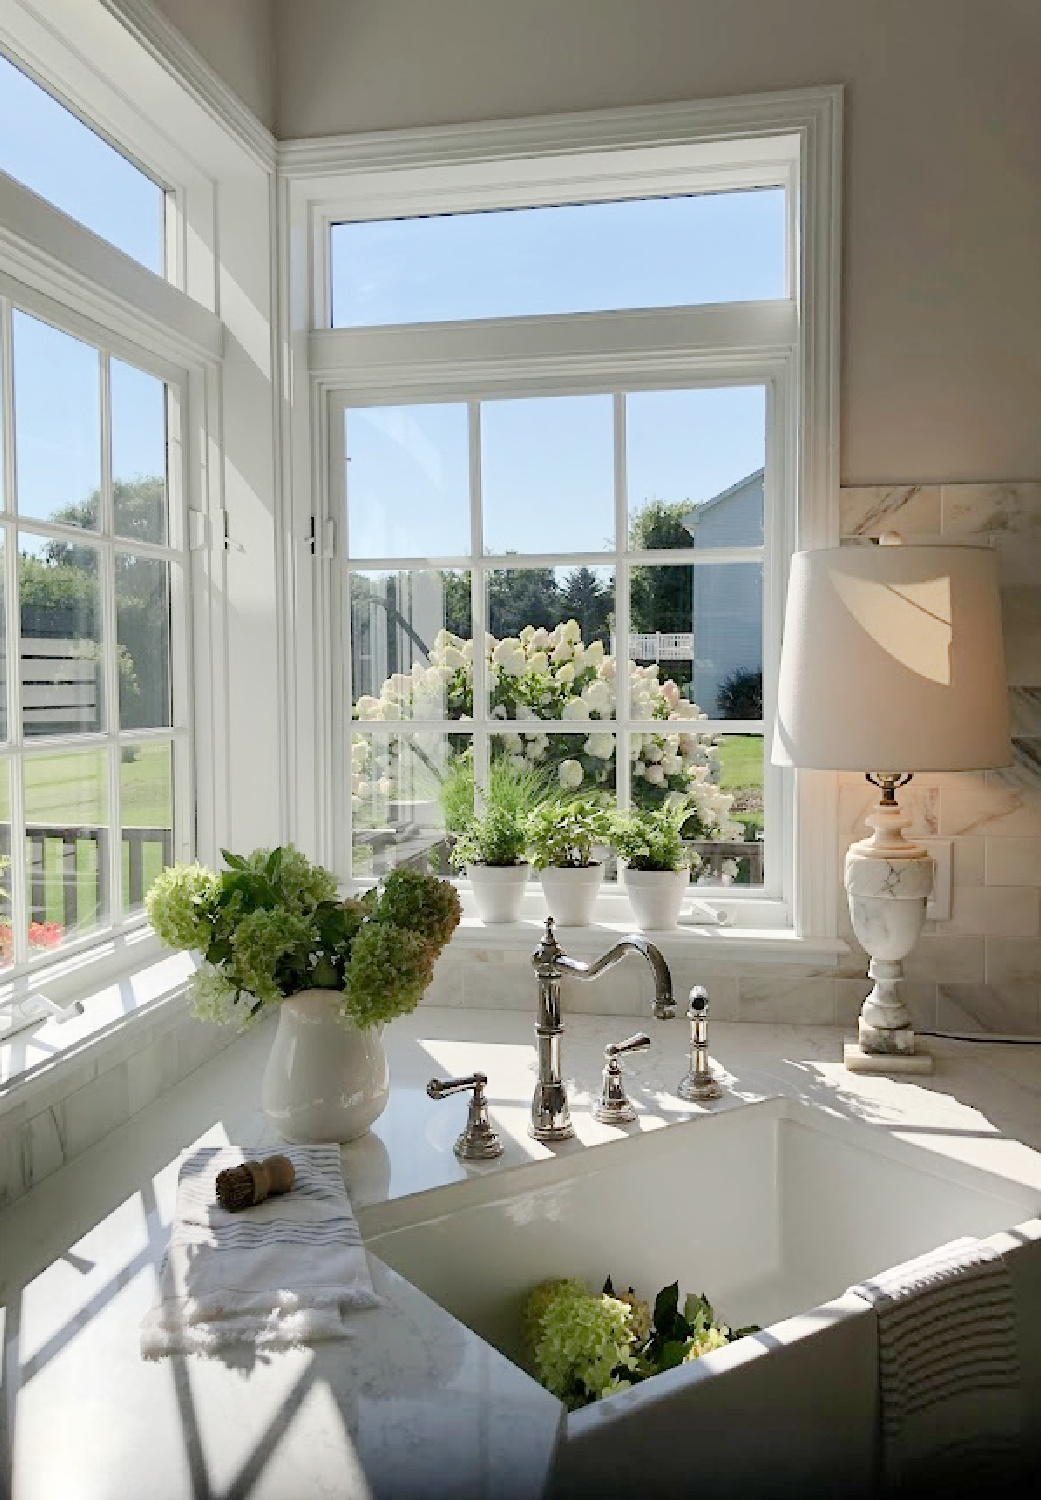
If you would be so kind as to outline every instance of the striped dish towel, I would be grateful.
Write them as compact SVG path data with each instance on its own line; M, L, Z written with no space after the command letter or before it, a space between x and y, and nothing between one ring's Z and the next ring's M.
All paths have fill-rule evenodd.
M1009 1273L1000 1254L984 1242L964 1237L848 1289L871 1303L877 1315L884 1474L888 1486L909 1489L950 1481L960 1492L968 1484L1015 1475L1022 1439L1022 1397L1013 1298Z
M217 1204L214 1185L217 1173L247 1159L240 1147L204 1147L187 1156L180 1167L174 1220L155 1302L141 1325L141 1353L148 1360L175 1353L212 1354L227 1346L247 1344L270 1351L350 1334L347 1317L352 1310L377 1306L357 1223L344 1186L339 1148L335 1145L285 1147L297 1175L292 1191L237 1214L227 1212Z

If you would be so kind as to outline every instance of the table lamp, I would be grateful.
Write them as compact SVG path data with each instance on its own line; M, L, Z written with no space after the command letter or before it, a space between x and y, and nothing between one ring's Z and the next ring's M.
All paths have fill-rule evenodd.
M896 793L915 773L987 769L1011 762L996 553L985 548L904 545L891 534L877 544L796 553L792 559L781 660L772 760L781 765L862 772L882 792L879 803L866 819L873 835L852 845L845 857L844 880L854 932L871 959L867 974L875 982L859 1016L859 1041L845 1046L845 1066L860 1072L932 1072L932 1056L918 1048L901 991L903 961L918 942L935 867L927 851L903 837L911 818L898 805Z

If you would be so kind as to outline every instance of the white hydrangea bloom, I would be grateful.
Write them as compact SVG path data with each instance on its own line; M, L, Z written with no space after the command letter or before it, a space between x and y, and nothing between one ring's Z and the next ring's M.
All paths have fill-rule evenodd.
M614 736L608 733L597 733L589 736L584 743L584 748L587 754L597 759L608 760L613 755L615 746Z
M573 759L567 759L561 763L558 769L558 776L561 787L565 790L575 790L582 784L584 773L580 762Z

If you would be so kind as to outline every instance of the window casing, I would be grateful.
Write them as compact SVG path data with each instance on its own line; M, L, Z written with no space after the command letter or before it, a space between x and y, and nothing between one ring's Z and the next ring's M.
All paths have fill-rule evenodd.
M0 299L0 388L3 392L3 531L5 627L3 740L0 744L0 782L8 878L3 925L5 979L141 924L143 896L155 873L191 846L191 760L188 681L189 625L183 460L188 374L25 289ZM92 422L97 484L47 515L31 500L29 440L46 447L40 401L30 401L28 373L19 364L34 340L94 375L95 409L80 412L88 446ZM153 420L152 465L163 472L131 477L126 471L126 422L143 420L142 403L121 406L120 392L136 381L144 385ZM44 482L47 463L35 466Z
M666 390L701 384L760 383L770 390L766 505L773 533L764 558L764 723L769 725L788 559L793 548L833 543L837 399L840 90L824 89L763 99L597 113L573 118L415 132L325 146L295 143L282 150L288 190L282 236L303 232L310 248L307 339L296 333L302 300L290 321L311 375L310 467L315 490L305 487L301 449L294 465L294 499L309 512L314 572L300 578L314 605L313 625L294 627L297 640L312 639L315 740L297 736L301 755L312 756L317 777L300 804L316 821L318 845L343 874L348 868L347 808L351 724L343 690L347 561L343 535L342 412L353 406L439 401L478 401L538 394ZM779 184L786 186L789 236L787 297L770 302L505 319L450 325L332 328L329 228L340 221L391 217ZM800 940L830 940L835 931L833 827L835 790L827 777L795 777L765 765L764 777L775 789L766 895L727 889L726 904L744 927L782 929Z

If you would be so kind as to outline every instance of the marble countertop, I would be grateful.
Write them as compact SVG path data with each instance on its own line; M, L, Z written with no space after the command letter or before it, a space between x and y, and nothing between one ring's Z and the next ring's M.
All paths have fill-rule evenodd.
M355 1339L237 1364L195 1359L142 1363L138 1353L138 1323L151 1302L172 1213L178 1160L187 1148L230 1141L255 1150L277 1149L280 1139L258 1109L259 1082L272 1031L267 1024L250 1033L0 1215L0 1282L6 1374L0 1424L0 1494L9 1475L15 1500L121 1500L125 1497L335 1496L363 1500L412 1496L537 1496L552 1458L562 1409L514 1368L379 1261L372 1264L384 1307L360 1314ZM422 1007L386 1032L394 1084L388 1109L369 1136L343 1149L344 1172L364 1230L366 1206L539 1159L581 1151L623 1133L591 1119L606 1045L642 1028L652 1034L652 1049L625 1059L627 1084L640 1116L624 1133L663 1128L700 1112L674 1093L685 1066L687 1023L636 1017L569 1016L562 1050L577 1139L550 1148L529 1140L526 1129L535 1068L531 1015ZM713 1111L778 1094L797 1098L1041 1189L1041 1048L933 1041L937 1072L915 1081L853 1076L841 1065L842 1033L832 1028L715 1024L711 1049L727 1091ZM506 1146L500 1161L464 1168L451 1153L465 1118L465 1096L432 1103L424 1092L428 1078L473 1072L487 1072L490 1112Z

